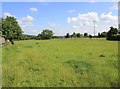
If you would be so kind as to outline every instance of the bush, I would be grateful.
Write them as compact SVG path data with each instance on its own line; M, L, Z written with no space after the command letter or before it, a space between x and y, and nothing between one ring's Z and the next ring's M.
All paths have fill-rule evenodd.
M120 41L120 34L118 35L114 35L110 37L107 37L107 40L118 41Z

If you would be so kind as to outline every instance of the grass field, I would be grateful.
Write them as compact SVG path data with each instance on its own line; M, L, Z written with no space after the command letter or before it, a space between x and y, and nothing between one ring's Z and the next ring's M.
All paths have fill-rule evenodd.
M3 82L3 87L9 87L7 86L16 87L14 86L23 87L74 87L112 87L117 86L118 80L118 42L116 41L108 41L104 39L89 39L85 38L87 39L65 39L45 40L35 40L21 41L17 41L16 40L15 45L8 45L3 47L2 54L2 58L3 66L2 64L3 72L3 77L2 84Z

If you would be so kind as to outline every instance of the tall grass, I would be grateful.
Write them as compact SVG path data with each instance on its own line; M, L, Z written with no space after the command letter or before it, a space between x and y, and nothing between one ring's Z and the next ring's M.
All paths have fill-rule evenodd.
M104 39L57 39L55 40L35 40L21 41L17 41L16 40L15 45L8 45L3 47L2 59L3 67L3 78L2 82L4 87L16 87L14 86L23 87L51 87L49 86L56 87L114 87L118 85L118 42L116 41L108 41Z

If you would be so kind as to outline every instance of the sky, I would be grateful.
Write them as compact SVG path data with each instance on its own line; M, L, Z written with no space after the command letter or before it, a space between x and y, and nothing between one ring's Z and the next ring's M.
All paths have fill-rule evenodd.
M91 1L89 2L2 2L2 17L5 18L7 17L5 16L13 16L16 18L24 33L25 34L33 35L37 35L42 32L43 29L49 29L53 30L54 34L55 35L59 36L63 35L67 35L65 34L68 33L72 34L73 32L80 33L82 34L86 32L89 34L93 35L94 33L94 26L93 21L95 21L95 32L97 36L98 32L108 31L110 27L110 26L117 27L118 27L118 4L114 2L99 2Z

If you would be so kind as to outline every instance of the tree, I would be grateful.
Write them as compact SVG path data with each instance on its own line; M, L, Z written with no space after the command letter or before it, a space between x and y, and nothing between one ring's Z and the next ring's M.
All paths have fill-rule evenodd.
M84 36L87 37L89 35L86 33L84 33Z
M70 36L68 32L65 37L66 38L70 38Z
M40 40L42 35L40 34L38 34L37 39Z
M98 33L98 37L101 37L101 35L102 34Z
M53 34L53 31L48 29L44 29L46 30L43 30L43 32L41 32L41 36L40 34L41 38L42 39L48 39L52 38Z
M76 33L74 31L73 34L70 36L76 38Z
M2 19L2 29L0 29L2 33L2 35L5 39L6 41L7 39L13 44L14 44L13 40L16 39L17 39L17 40L21 38L22 34L22 30L15 18L10 16L11 17L8 16L4 19Z
M92 37L92 35L89 35L90 40Z
M2 18L0 18L0 36L2 36Z
M101 37L107 37L107 32L102 32L101 35Z
M117 28L110 27L110 29L107 34L108 37L112 37L114 35L118 33L118 32Z
M118 40L116 41L120 40L120 37L118 29L113 27L110 27L110 29L107 34L107 40Z
M79 38L81 36L80 33L78 33L75 35Z

